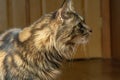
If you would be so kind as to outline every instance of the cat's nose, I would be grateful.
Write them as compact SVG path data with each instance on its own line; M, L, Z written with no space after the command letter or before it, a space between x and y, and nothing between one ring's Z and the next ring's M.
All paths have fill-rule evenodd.
M90 29L89 32L92 33L92 29Z

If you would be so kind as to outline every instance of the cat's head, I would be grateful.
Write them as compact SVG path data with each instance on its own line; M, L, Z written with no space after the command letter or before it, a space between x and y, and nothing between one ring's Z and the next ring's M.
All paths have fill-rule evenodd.
M92 32L90 28L86 25L84 20L79 14L75 12L73 7L72 5L72 1L70 0L65 0L62 6L56 11L52 13L44 15L42 18L33 24L32 24L30 28L29 26L27 30L27 28L22 31L19 37L21 42L23 42L27 40L33 40L35 46L39 49L45 49L43 48L51 49L51 46L54 46L59 50L65 49L69 51L77 44L81 44L86 43L91 32Z
M60 9L56 12L56 16L55 17L57 22L57 19L59 24L60 22L60 26L57 26L59 27L55 30L57 31L56 34L56 40L62 42L64 42L69 45L69 43L72 44L82 44L87 43L89 35L91 34L92 30L86 25L85 21L74 9L72 5L72 1L70 0L65 0L65 1Z

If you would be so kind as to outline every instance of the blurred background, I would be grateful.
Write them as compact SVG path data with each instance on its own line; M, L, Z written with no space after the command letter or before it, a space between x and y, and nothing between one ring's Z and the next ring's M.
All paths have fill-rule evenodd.
M75 8L78 13L85 18L87 25L88 25L92 28L93 32L89 42L88 44L78 48L77 54L73 57L73 63L74 65L70 67L67 65L68 68L63 69L65 70L62 80L109 80L113 80L111 79L115 77L109 77L115 73L116 73L116 67L118 70L118 68L120 60L120 15L120 0L73 0ZM17 27L22 28L28 26L38 19L43 15L50 12L57 10L61 5L63 1L64 0L0 0L0 32L2 32L11 28ZM78 74L73 76L73 72ZM116 74L120 74L120 71L119 69L118 71L119 73ZM100 78L96 78L99 77L96 75L100 75ZM114 79L115 80L119 80L118 78ZM88 76L87 78L82 78L85 77ZM82 77L79 76L82 74ZM80 71L85 70L82 72ZM113 66L114 64L115 66L115 67ZM92 76L92 77L90 76L91 74ZM94 79L92 78L93 76L94 78ZM116 66L117 63L117 67ZM106 77L105 75L106 73Z

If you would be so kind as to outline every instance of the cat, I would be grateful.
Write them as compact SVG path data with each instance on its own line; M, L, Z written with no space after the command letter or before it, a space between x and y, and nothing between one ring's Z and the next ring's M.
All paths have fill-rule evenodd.
M0 80L56 80L57 77L60 73L60 69L63 62L64 61L72 56L75 50L79 44L84 44L88 42L88 39L92 31L85 23L83 18L78 14L76 12L73 7L72 2L72 0L65 0L62 6L56 11L49 14L46 14L43 16L38 20L28 27L27 27L23 29L12 29L7 31L0 36Z

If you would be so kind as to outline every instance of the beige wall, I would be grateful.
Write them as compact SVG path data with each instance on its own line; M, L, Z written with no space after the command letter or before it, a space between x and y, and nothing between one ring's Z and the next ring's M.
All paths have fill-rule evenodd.
M1 31L6 29L8 23L7 22L7 16L6 7L7 5L5 0L0 0L0 33Z
M85 0L85 15L87 24L93 29L93 31L90 42L88 45L88 56L91 57L102 57L102 40L101 42L102 38L102 34L101 36L102 28L102 22L101 11L100 4L100 0Z

